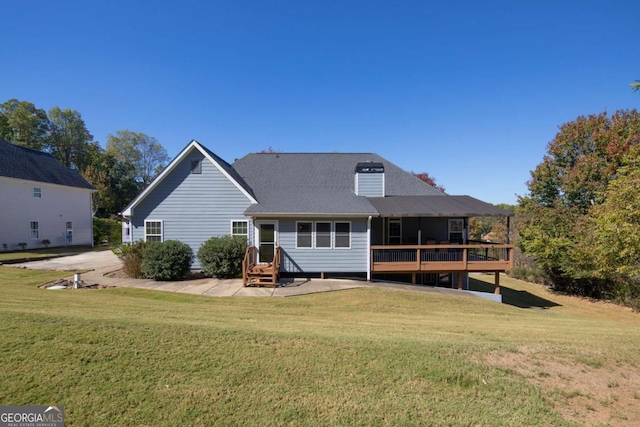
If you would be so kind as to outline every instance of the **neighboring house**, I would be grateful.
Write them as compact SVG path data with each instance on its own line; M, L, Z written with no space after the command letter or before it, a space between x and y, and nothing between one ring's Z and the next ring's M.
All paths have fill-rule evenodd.
M286 275L326 275L399 278L418 282L464 287L468 271L503 271L511 267L513 245L473 245L468 240L468 218L474 216L510 216L509 212L468 196L448 196L378 155L370 153L261 153L249 154L230 165L196 141L192 141L123 212L129 240L163 241L173 239L188 243L196 253L203 242L213 236L228 235L243 236L258 249L258 262L271 262L276 247L280 247L280 271Z
M41 242L49 240L50 246L93 245L92 200L93 187L84 180L77 171L65 167L49 154L11 144L0 138L0 250L15 250L20 248L19 243L26 244L26 248L40 248L47 246Z

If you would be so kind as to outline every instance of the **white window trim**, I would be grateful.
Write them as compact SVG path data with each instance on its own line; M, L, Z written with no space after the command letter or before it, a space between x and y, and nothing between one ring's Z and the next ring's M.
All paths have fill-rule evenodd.
M29 230L30 240L39 240L40 229L39 222L38 220L31 220L29 223ZM37 237L33 237L33 232L32 223L36 223L37 225L37 230L36 228L37 233Z
M394 245L402 245L402 219L396 218L389 218L387 222L387 245L391 245L390 239L393 237L395 238L399 237L400 241L398 243L394 243ZM390 230L391 226L391 224L399 224L400 228L400 235L398 236L391 236Z
M147 231L147 223L150 222L159 222L161 226L160 235L160 242L164 242L164 221L162 220L144 220L144 238L145 242L147 241L147 237L148 235L146 229ZM149 236L156 236L156 234L152 234Z
M249 222L250 221L242 219L244 220L231 220L230 223L230 234L232 237L235 236L246 236L248 240L249 238ZM234 223L245 223L246 225L246 234L241 234L235 233L234 235L233 227Z
M315 227L314 221L296 221L295 224L295 248L298 249L303 250L307 250L314 249L315 247L314 229ZM298 236L299 232L298 225L302 223L311 225L310 238L311 236L311 245L309 246L299 246L298 243Z
M451 243L451 234L454 233L461 233L463 241L464 243L465 239L464 219L460 218L455 218L457 219L449 219L448 222L448 238ZM461 227L459 231L452 231L452 224L454 223L461 223Z
M333 240L334 244L333 245L333 249L340 250L350 250L352 247L352 236L353 232L352 223L351 221L334 221L333 224L333 233L334 237ZM337 231L336 224L338 223L348 223L349 225L349 246L347 247L338 247L336 246L337 238Z
M314 248L322 250L334 249L334 227L332 221L315 221L312 228L314 245ZM329 246L325 246L319 247L317 245L317 223L329 224Z
M32 192L33 198L37 198L41 199L42 197L42 187L33 187ZM36 190L38 190L37 194L36 191ZM38 194L37 196L35 195Z

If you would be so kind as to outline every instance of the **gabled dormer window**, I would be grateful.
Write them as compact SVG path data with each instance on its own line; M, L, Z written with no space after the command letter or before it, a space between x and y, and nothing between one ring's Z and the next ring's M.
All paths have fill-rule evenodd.
M42 196L42 191L40 187L34 187L33 190L33 197L36 198L41 198Z
M192 160L191 163L191 174L201 174L202 170L202 164L201 160Z

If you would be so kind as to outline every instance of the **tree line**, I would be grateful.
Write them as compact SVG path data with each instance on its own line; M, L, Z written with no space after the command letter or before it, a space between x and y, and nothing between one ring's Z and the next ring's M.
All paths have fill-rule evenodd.
M67 167L75 169L97 190L93 196L94 215L105 218L115 216L142 190L146 187L168 162L169 158L167 151L156 139L146 134L129 130L118 130L107 136L106 148L103 148L88 130L80 113L72 109L62 109L57 106L47 111L37 108L32 102L10 99L0 105L0 137L13 144L49 153Z

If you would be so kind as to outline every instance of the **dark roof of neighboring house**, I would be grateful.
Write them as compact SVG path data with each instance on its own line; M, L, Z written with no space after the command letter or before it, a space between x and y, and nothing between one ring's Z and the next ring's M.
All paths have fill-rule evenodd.
M431 196L444 195L440 191L427 184L385 159L373 153L252 153L234 162L233 167L251 188L259 204L250 206L245 212L255 214L352 214L375 215L379 213L366 197L358 196L354 193L355 181L355 168L358 163L372 162L384 165L385 195Z
M513 213L469 196L455 196L442 195L438 196L406 196L384 197L369 197L368 199L380 214L381 216L390 217L456 217L479 216L513 216Z
M15 145L12 144L0 138L0 176L46 183L88 189L94 189L77 171L65 167L50 154Z

